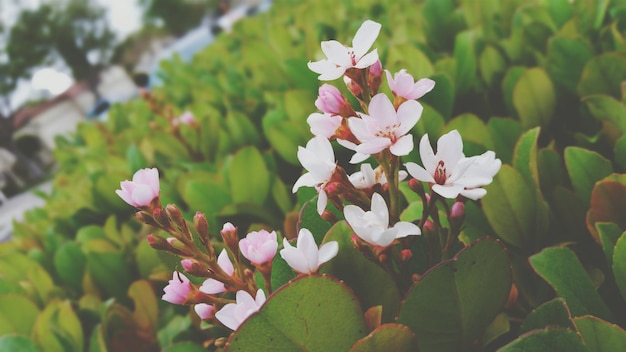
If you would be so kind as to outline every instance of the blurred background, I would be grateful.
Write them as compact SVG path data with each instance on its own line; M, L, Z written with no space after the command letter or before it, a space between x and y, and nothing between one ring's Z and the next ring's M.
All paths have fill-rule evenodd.
M140 91L160 84L159 75L159 62L177 56L184 61L189 62L194 54L211 43L220 31L229 31L237 19L267 10L270 0L0 0L0 241L8 236L11 219L19 217L24 210L38 205L44 201L26 190L34 188L46 192L50 187L48 180L53 172L55 164L52 152L55 148L55 136L72 133L81 121L92 119L106 120L108 108L114 103L126 101L138 95Z

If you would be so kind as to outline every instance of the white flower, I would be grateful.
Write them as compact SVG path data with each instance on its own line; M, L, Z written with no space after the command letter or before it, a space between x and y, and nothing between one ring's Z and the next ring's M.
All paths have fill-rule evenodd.
M501 161L496 159L494 151L487 151L481 155L468 158L464 156L462 138L456 129L438 138L437 147L436 155L432 148L427 134L423 136L420 142L420 154L424 168L414 163L407 163L406 167L410 175L419 180L433 184L432 190L445 198L455 198L460 195L473 200L477 200L485 195L487 191L480 187L491 184L494 175L498 172L501 166Z
M348 68L352 68L365 69L378 61L378 54L376 49L369 53L366 53L371 47L378 36L381 28L380 24L370 20L366 20L360 27L354 37L352 43L352 47L347 47L335 40L325 41L321 42L321 49L328 59L308 63L308 67L314 72L320 74L319 80L333 80L342 76Z
M331 241L322 245L319 250L311 232L304 228L299 231L296 247L292 247L285 237L283 241L284 248L280 252L281 257L297 272L305 274L310 274L316 272L320 265L328 261L337 255L338 251L338 243L335 241Z
M370 164L361 164L361 171L356 172L349 176L350 181L356 188L361 189L366 189L378 184L382 185L387 184L387 180L385 175L381 166L376 167L374 170ZM400 169L398 180L400 181L405 179L408 175L406 171Z
M346 220L358 237L371 244L383 247L389 246L395 239L405 237L411 235L420 235L421 231L417 225L409 222L398 222L393 227L389 228L389 215L387 206L382 196L375 192L372 197L371 210L366 212L357 206L353 205L347 205L344 209L344 216Z
M236 293L236 303L229 303L216 313L215 316L220 322L230 329L235 330L251 315L259 310L266 300L265 294L262 289L258 289L255 300L248 292L241 290Z
M323 187L331 178L335 170L336 166L334 154L331 144L326 138L319 136L311 139L305 148L299 146L297 155L299 160L303 166L308 172L302 175L295 183L292 190L294 193L302 186L315 187L319 193L317 207L318 214L322 214L325 208L328 199Z
M371 99L368 109L369 115L360 113L360 118L350 117L348 121L350 129L360 142L357 146L349 141L339 141L343 146L356 151L350 162L357 163L365 160L368 156L389 148L391 153L397 156L408 155L413 149L413 140L412 135L406 135L420 119L423 109L422 105L416 101L409 100L400 105L397 112L387 96L383 93L379 93Z

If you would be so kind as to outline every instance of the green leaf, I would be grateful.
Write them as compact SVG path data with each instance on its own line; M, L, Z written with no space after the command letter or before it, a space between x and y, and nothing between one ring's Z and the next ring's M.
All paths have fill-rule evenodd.
M429 45L434 48L445 49L450 49L452 46L454 33L451 31L452 17L450 14L454 12L455 4L453 0L427 0L424 4L422 11L424 33Z
M184 201L188 204L190 209L204 213L208 216L216 214L225 206L231 203L231 196L229 190L222 182L212 179L215 178L210 176L203 179L190 179L183 181L184 185L182 195Z
M593 316L585 316L574 318L577 330L585 344L591 352L609 352L621 350L626 345L626 331L617 325L609 323Z
M527 129L538 126L547 127L550 123L553 117L556 103L556 96L552 82L546 72L541 68L536 67L526 70L519 78L513 90L513 104L519 116L522 126Z
M418 78L427 77L434 73L434 68L428 57L418 48L414 45L406 43L390 46L386 61L386 67L388 67L392 73L404 68L414 77Z
M53 301L47 305L43 312L39 315L32 335L34 339L44 352L53 352L57 351L78 352L83 350L83 340L84 338L81 323L73 309L69 301Z
M493 150L493 142L491 139L491 135L485 123L476 115L469 113L464 113L456 117L447 123L442 132L443 134L455 129L458 130L461 135L464 136L464 142L473 142L484 147L489 150ZM467 151L465 151L466 155Z
M25 297L14 293L10 293L8 294L0 295L0 335L10 334L14 333L28 336L30 335L40 310L37 307L32 301Z
M105 297L113 297L123 301L127 301L126 291L132 280L128 266L122 252L114 251L107 251L105 248L105 251L91 251L87 253L87 264L88 272L94 283L105 295Z
M301 207L297 226L298 230L304 228L308 229L312 233L317 244L321 243L324 237L333 224L323 219L317 212L317 195L316 197L308 201Z
M35 343L26 336L18 335L5 335L0 337L0 351L4 351L11 352L9 351L30 352L42 352Z
M501 310L508 297L511 286L511 271L509 261L502 245L494 240L479 240L463 250L452 259L438 264L421 277L408 292L402 304L397 321L407 326L416 334L420 351L459 351L469 349L474 340L482 335L487 327Z
M482 51L479 58L479 65L482 78L486 85L490 87L501 79L506 68L508 67L504 57L502 56L501 52L491 45L487 45Z
M411 352L416 350L416 345L415 334L406 326L398 324L383 324L378 327L367 336L359 340L350 350L350 352L376 352L383 351L406 352Z
M533 241L533 225L535 217L535 200L534 193L528 191L531 186L525 181L523 176L516 170L508 165L503 165L498 173L494 178L492 184L487 187L487 193L481 200L485 215L495 232L506 242L517 247L522 248L530 246Z
M510 116L518 116L518 113L515 107L514 102L514 90L518 82L522 76L527 70L527 68L520 66L514 66L510 67L506 73L502 83L503 95L505 105Z
M49 273L41 266L38 265L33 267L28 271L27 275L28 281L32 283L39 303L45 304L50 298L55 287L54 283Z
M593 117L597 119L597 120L610 122L614 127L618 128L622 135L626 133L626 119L622 118L626 115L626 105L615 98L607 95L592 95L584 97L583 101L589 110Z
M571 181L575 191L585 208L589 208L592 190L596 182L604 178L613 172L611 162L597 153L584 148L576 147L565 147L564 154L564 160Z
M442 118L446 120L450 119L454 107L455 91L453 83L448 74L438 73L430 76L430 79L436 82L434 89L419 100L424 104L424 111L420 120L422 121L429 115L425 115L426 111L426 105L430 106L441 114ZM439 132L440 128L436 131Z
M73 289L79 292L82 288L82 280L84 275L86 264L86 258L80 246L77 242L67 242L60 246L55 253L53 260L56 272L60 279L67 284Z
M493 149L495 152L497 157L504 163L512 164L512 162L514 149L519 138L523 131L522 127L518 121L510 119L491 117L488 122L488 126L494 146Z
M130 172L133 173L140 169L148 167L148 164L140 149L136 145L132 144L128 148L126 152L126 159L128 162Z
M546 328L550 326L555 326L574 329L574 327L569 310L565 301L563 298L559 297L544 303L529 313L521 328L520 333L525 333L533 330Z
M595 224L595 226L598 233L601 245L607 261L608 265L611 266L613 262L614 248L618 240L623 233L622 229L616 224L607 222L599 222Z
M374 306L383 305L383 322L391 322L397 312L401 298L401 294L395 282L386 271L376 264L368 259L353 246L351 239L352 231L346 221L339 221L327 232L324 242L337 241L339 248L337 256L323 266L320 272L330 274L345 282L354 292L359 299L364 310ZM375 281L376 285L372 285Z
M245 321L228 341L229 351L275 351L279 350L302 351L348 351L355 342L366 335L366 327L358 301L344 284L328 276L309 275L297 278L273 293L260 310Z
M240 149L235 155L229 167L228 171L230 186L233 202L238 203L251 203L261 205L265 202L270 190L270 175L262 155L257 148L251 146Z
M609 95L619 100L622 99L621 84L626 78L626 55L613 52L611 53L605 53L590 60L586 64L577 88L579 95L583 97L594 94L602 94Z
M557 328L548 328L543 330L536 330L521 336L512 342L498 350L500 352L526 352L530 351L537 352L589 352L589 350L583 345L575 331L567 329Z
M455 38L453 56L457 63L456 77L455 82L458 94L463 94L470 90L472 86L472 82L476 81L477 61L475 51L475 31L468 31L459 32Z
M534 270L556 291L557 295L564 298L571 312L572 316L579 316L587 314L592 314L602 318L610 319L611 313L596 290L590 278L574 253L569 248L546 248L539 253L534 255L529 258L530 263Z
M620 236L615 245L612 262L612 268L614 277L619 288L623 298L626 300L626 232Z
M135 258L138 268L140 277L147 280L151 275L165 272L169 273L171 271L159 257L159 251L154 250L145 239L141 239L135 248Z
M158 316L157 299L151 284L145 280L140 280L132 283L128 290L128 296L134 301L134 311L133 316L139 327L143 330L154 333L156 329Z
M557 36L551 38L548 43L547 64L547 71L557 87L559 87L571 94L576 94L576 88L579 81L585 65L594 55L592 48L581 38L574 38Z
M206 352L207 350L203 347L199 345L195 344L191 342L184 342L180 343L177 343L162 350L162 352Z

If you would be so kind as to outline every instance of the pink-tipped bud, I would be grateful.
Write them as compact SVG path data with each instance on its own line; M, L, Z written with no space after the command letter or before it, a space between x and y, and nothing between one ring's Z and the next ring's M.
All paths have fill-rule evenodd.
M153 234L149 234L146 238L147 241L150 246L155 249L160 250L171 250L172 248L168 241L164 238Z
M159 226L154 219L148 212L142 210L135 213L136 218L141 222L148 225L152 226L157 227Z
M181 211L180 211L176 205L172 204L168 204L165 208L165 210L171 221L175 223L182 231L186 233L187 226Z
M329 114L334 115L339 115L342 108L347 102L345 98L337 88L329 84L323 84L319 89L319 93L318 97L315 102L315 106L322 111Z
M422 228L423 232L432 232L434 228L434 225L432 221L430 220L426 220Z
M458 222L462 222L465 214L464 209L464 203L460 202L455 202L451 208L451 212L450 216L452 221Z
M421 197L423 197L425 193L423 185L420 181L414 178L411 178L408 183L410 189Z
M167 230L171 228L171 225L170 220L165 211L161 208L154 208L152 216L154 220L158 225L161 229Z
M401 261L405 263L409 261L412 257L412 251L409 249L402 249L400 253L400 257Z
M238 253L238 245L239 241L237 228L229 222L224 224L222 229L220 233L226 246L230 249L232 253Z
M369 74L373 76L374 77L380 77L383 71L381 62L382 61L378 60L376 62L369 67Z
M181 265L186 272L190 272L194 269L193 268L194 261L190 259L184 259L182 260L181 261Z

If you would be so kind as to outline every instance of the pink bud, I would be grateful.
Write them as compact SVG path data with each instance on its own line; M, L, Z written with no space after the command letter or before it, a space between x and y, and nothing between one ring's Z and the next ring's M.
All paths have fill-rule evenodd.
M276 231L269 232L265 230L257 231L251 232L239 242L239 247L242 255L254 264L259 265L269 262L273 259L276 253L278 245Z
M431 232L433 230L434 226L431 220L426 220L422 228L424 232Z
M319 109L324 112L332 115L336 115L340 114L341 109L344 104L346 104L346 100L341 93L337 88L331 85L327 84L323 84L319 89L319 95L315 102L315 106Z
M379 59L376 62L369 67L369 72L372 76L377 77L381 76L382 72L383 72L382 65Z
M464 203L460 202L455 202L451 208L451 213L450 215L452 220L461 221L464 217Z
M159 197L160 190L159 175L157 168L152 168L150 169L139 169L133 176L132 182L127 180L120 183L121 189L115 191L126 203L135 207L148 207L153 199Z
M192 293L193 288L188 278L176 271L174 271L172 280L169 280L168 285L164 289L164 294L161 299L174 304L183 304L187 301L187 297Z
M184 259L182 260L181 261L181 265L186 272L190 272L194 269L193 268L194 261L190 259Z
M213 317L215 310L215 306L204 303L199 303L194 306L194 310L199 317L203 320L207 320Z

